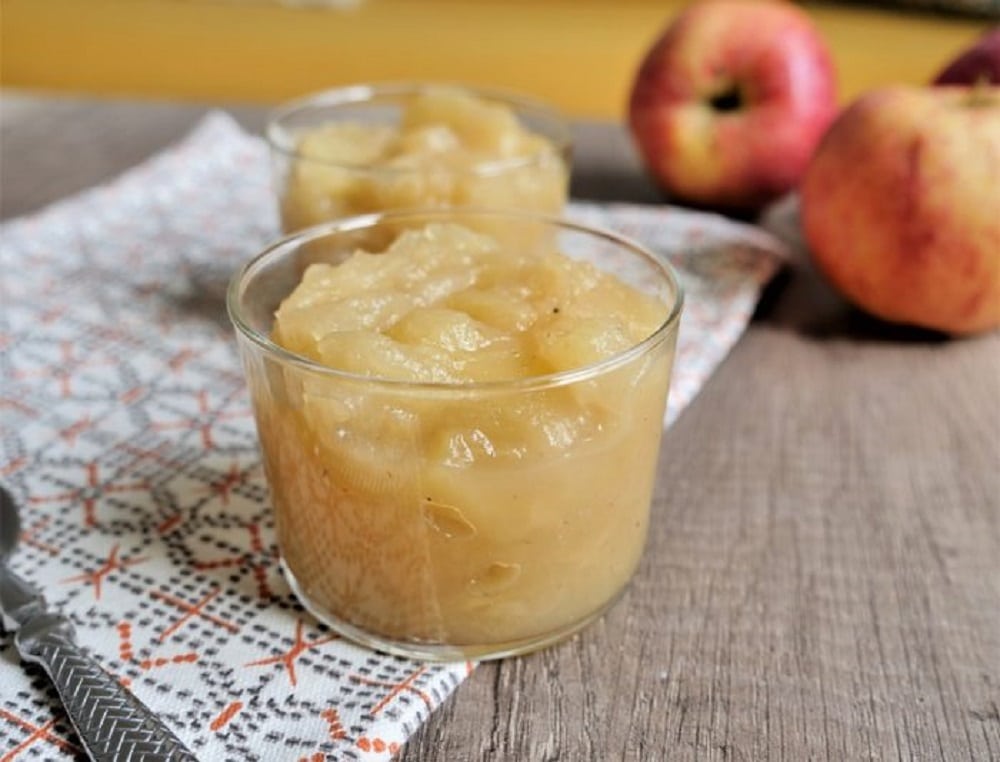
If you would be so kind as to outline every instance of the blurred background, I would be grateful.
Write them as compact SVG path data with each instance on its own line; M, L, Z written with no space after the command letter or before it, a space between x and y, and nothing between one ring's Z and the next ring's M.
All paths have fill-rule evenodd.
M574 117L620 119L633 73L645 50L670 17L686 3L675 0L0 0L0 80L3 86L101 95L227 103L271 103L315 90L361 81L430 79L509 87L548 100ZM825 36L835 56L843 101L872 86L892 82L922 84L1000 15L1000 0L899 0L893 3L804 3Z

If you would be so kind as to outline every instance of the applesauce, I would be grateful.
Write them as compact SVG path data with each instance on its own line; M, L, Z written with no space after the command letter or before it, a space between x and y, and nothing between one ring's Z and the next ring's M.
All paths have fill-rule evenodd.
M390 209L468 207L512 208L560 213L568 194L570 137L565 121L544 106L509 95L438 85L384 85L348 88L324 93L287 105L271 120L268 131L283 230L289 232L335 218Z
M420 658L492 657L529 650L565 637L601 613L625 587L642 555L680 308L680 291L667 268L626 240L555 220L515 214L449 212L386 215L377 221L333 223L281 241L234 280L229 309L237 326L272 497L283 564L302 603L339 632L370 645ZM536 247L514 248L481 231L484 227L543 225L559 231L558 236L533 236ZM404 226L408 217L413 224L381 253L355 250L370 225ZM319 242L330 262L314 263Z

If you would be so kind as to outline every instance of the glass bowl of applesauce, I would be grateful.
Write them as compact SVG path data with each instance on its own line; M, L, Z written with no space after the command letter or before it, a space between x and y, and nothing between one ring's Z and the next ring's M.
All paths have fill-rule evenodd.
M436 660L496 658L533 650L565 638L599 616L624 590L642 555L683 296L671 268L635 241L556 217L514 211L453 209L382 213L341 219L300 231L273 244L234 276L227 295L256 419L284 571L299 599L313 614L349 639L397 654ZM363 250L381 227L392 231L384 250Z
M571 137L568 121L552 108L519 95L447 84L417 83L350 86L315 94L280 107L269 119L267 132L282 226L286 233L341 217L395 209L469 207L512 208L559 214L567 199L570 169Z

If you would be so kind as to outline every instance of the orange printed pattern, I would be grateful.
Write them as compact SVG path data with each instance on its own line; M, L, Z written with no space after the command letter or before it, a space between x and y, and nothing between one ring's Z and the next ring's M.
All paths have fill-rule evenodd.
M115 543L103 564L97 569L64 579L62 583L69 583L81 581L93 585L95 600L100 600L103 579L110 573L143 563L149 559L144 557L123 559L118 558L119 545Z
M262 539L260 523L252 523L246 527L249 537L249 552L242 554L209 561L195 561L193 567L200 570L211 570L232 567L249 566L257 584L258 596L262 599L270 599L274 596L267 579L269 566L267 562L257 562L256 557L268 557L272 555L269 551L265 550Z
M213 720L210 725L211 731L218 731L230 722L243 707L242 701L233 701L222 710Z
M22 469L28 463L28 459L22 456L12 459L0 468L0 476L7 477Z
M376 715L397 696L404 691L408 691L422 699L429 709L433 708L433 701L427 693L414 687L413 683L428 669L425 665L415 670L403 680L396 683L374 680L356 674L351 678L358 682L373 686L386 687L390 689L388 693L370 710L372 715Z
M46 516L23 530L21 534L21 542L22 542L44 551L52 556L57 556L60 552L60 548L42 541L36 538L37 534L46 528L50 521L51 517Z
M194 414L173 421L154 423L153 426L155 431L166 431L178 429L184 431L197 431L200 435L202 447L207 450L215 449L217 445L213 435L214 427L220 422L231 419L240 418L248 419L252 416L249 408L235 412L225 412L211 409L207 390L202 390L196 393L197 409Z
M72 342L64 341L59 343L60 353L59 361L55 364L42 366L35 369L15 372L14 376L16 380L26 380L36 378L44 380L52 379L58 382L61 398L70 398L73 394L73 381L75 376L80 370L110 364L110 360L105 359L99 362L95 360L83 360L79 358ZM59 317L64 313L58 313Z
M132 626L126 621L118 623L117 630L119 638L119 655L122 661L136 663L140 669L146 671L172 665L195 663L198 659L198 654L193 651L162 657L137 659L132 644Z
M75 444L78 438L81 434L89 429L94 425L90 415L86 415L81 419L59 431L59 436L71 446Z
M68 741L55 735L51 732L56 720L51 720L40 726L36 726L29 722L18 717L0 708L0 718L28 732L28 736L11 750L0 757L0 762L12 762L24 751L39 741L45 741L64 751L75 753L82 753L81 749Z
M150 485L147 481L130 482L126 483L102 482L98 462L91 461L84 466L86 474L86 485L69 491L42 497L31 497L30 502L35 504L44 503L80 503L84 509L83 525L88 528L97 526L96 512L97 498L98 493L108 494L122 492L148 491Z
M156 589L151 592L152 596L175 606L183 611L182 616L176 620L160 634L159 641L163 642L193 617L199 617L217 626L225 628L235 633L239 631L238 625L205 612L206 605L218 595L221 590L215 589L196 603L192 604Z
M387 743L382 739L378 737L370 738L363 736L356 741L356 746L363 751L373 751L377 753L383 753L387 752L391 755L396 753L400 748L398 742L393 742Z
M328 722L329 731L329 735L332 740L341 740L347 738L347 732L341 723L339 714L336 709L331 708L323 711L320 715Z
M301 619L296 621L296 626L293 646L286 652L277 656L271 657L250 662L244 666L263 666L280 663L284 666L288 673L289 679L292 687L297 686L297 677L295 669L295 662L305 652L336 639L334 635L327 636L307 643L303 637L303 623Z

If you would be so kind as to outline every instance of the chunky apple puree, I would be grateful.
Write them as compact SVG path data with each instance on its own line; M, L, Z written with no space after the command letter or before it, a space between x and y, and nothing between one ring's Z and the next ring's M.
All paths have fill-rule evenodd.
M413 207L444 208L470 206L526 209L557 214L565 204L568 187L568 167L565 153L549 139L526 128L510 107L457 90L435 89L411 97L404 107L398 125L339 120L303 131L297 140L295 155L285 173L281 204L283 227L289 232L325 221L355 214Z
M313 608L385 640L452 644L474 656L476 647L542 638L583 623L614 599L633 573L643 547L672 351L619 354L652 335L667 320L668 306L590 265L552 250L529 253L506 250L491 237L453 224L434 224L402 234L383 254L358 252L339 265L312 264L278 310L272 336L277 344L345 374L272 366L267 383L252 383L284 562ZM610 366L546 385L532 378L578 368L616 355Z

